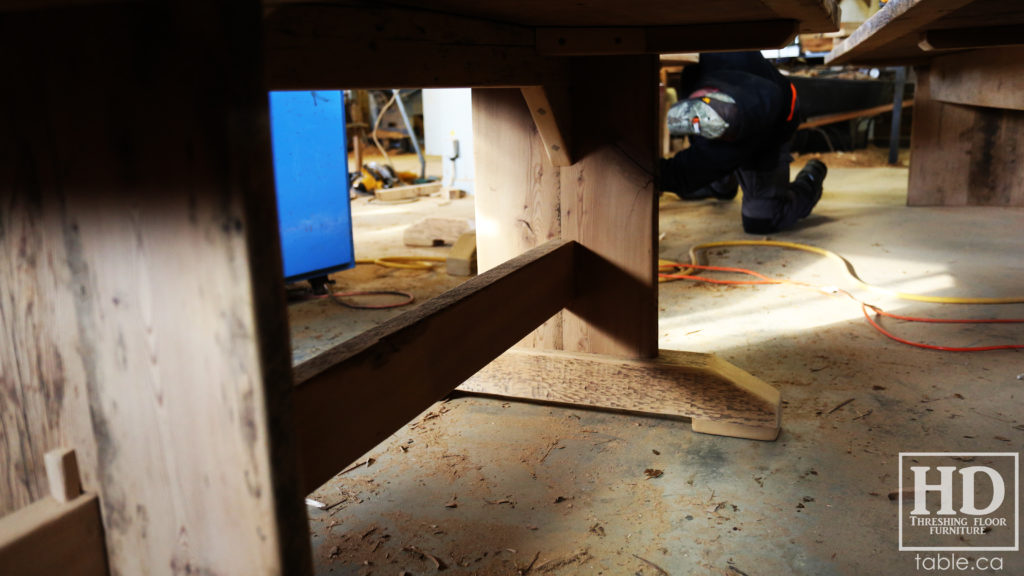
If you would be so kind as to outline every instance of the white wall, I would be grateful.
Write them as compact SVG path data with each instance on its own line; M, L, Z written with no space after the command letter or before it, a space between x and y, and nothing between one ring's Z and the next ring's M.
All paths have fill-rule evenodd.
M866 6L862 0L841 0L840 5L842 22L863 22L879 9L877 0L870 1L871 6Z
M455 163L455 187L466 191L470 194L474 194L474 174L471 91L468 87L457 89L423 89L423 101L425 154L443 156L443 180L446 186L452 181L452 162L447 159L451 154L451 141L453 137L459 141L459 157Z

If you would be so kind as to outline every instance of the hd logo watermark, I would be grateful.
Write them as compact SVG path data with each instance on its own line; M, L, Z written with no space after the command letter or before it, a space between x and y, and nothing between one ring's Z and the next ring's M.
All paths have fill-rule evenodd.
M1019 512L1020 508L1019 453L900 453L900 486L899 551L1019 551Z

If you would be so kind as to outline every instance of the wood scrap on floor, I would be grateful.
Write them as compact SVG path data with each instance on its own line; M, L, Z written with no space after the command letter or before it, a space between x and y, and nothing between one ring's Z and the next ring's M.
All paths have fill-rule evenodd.
M375 198L380 201L398 201L417 198L420 196L429 196L441 191L442 185L440 182L430 182L430 183L400 186L389 188L380 188L374 191Z
M475 220L464 218L444 218L428 217L408 227L403 234L403 241L406 246L423 247L446 245L454 245L463 234L475 230Z
M343 503L347 502L349 499L347 495L342 494L331 497L327 497L318 495L305 498L305 503L307 506L321 510L328 511Z
M661 567L655 563L647 559L633 553L633 557L641 561L656 570L659 575L664 576L669 576L669 573Z
M356 495L340 488L333 490L324 485L316 491L306 496L305 503L309 507L325 511L330 511L342 504L358 500ZM359 464L365 464L365 462Z
M437 570L445 570L447 567L443 560L432 554L412 545L407 545L402 550L416 554L417 554L422 558L430 559L434 564Z
M559 568L574 564L578 566L588 561L591 557L589 549L584 549L565 557L555 558L544 562L536 567L537 572L549 572Z
M337 475L343 475L350 471L365 465L368 467L375 463L375 458L369 457L366 460L360 461L352 464L341 471Z
M728 566L729 571L740 576L749 576L747 573L741 570L734 565L730 564Z
M513 564L516 568L517 574L522 575L528 574L535 564L539 557L540 553L538 550L533 557L532 561L528 565L520 567L517 562L513 558Z
M446 269L448 274L454 276L470 276L476 274L477 270L477 259L476 236L475 229L465 233L460 236L447 256L446 261Z
M856 398L850 398L838 404L829 410L826 414L832 414L839 410L845 406L853 402Z

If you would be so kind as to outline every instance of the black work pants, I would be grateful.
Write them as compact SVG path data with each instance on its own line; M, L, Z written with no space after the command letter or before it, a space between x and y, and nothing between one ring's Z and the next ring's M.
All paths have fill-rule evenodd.
M814 190L804 190L806 183L796 181L790 183L790 165L792 161L789 144L780 149L778 161L772 169L766 170L739 169L711 184L712 188L719 189L731 186L735 187L737 180L743 191L741 212L744 231L753 234L769 234L792 227L796 222L807 215L814 202Z
M792 160L788 145L781 150L778 163L772 170L760 171L741 169L737 171L737 177L743 190L741 213L744 230L752 234L767 234L792 227L801 218L806 215L807 209L804 191L795 189L790 180L790 164Z

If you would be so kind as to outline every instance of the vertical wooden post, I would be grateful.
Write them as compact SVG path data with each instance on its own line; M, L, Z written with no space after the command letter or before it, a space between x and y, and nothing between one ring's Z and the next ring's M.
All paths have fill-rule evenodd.
M478 257L482 271L556 236L578 241L590 251L577 268L577 299L568 310L539 329L523 343L533 347L595 353L631 358L649 358L657 355L656 215L657 201L653 178L658 142L657 56L568 58L569 102L573 117L569 131L574 163L561 169L553 166L519 90L475 89L473 96L477 190Z
M561 189L560 168L553 167L520 89L473 89L472 94L476 191L477 249L478 268L481 273L552 239L561 238ZM560 312L521 342L522 346L550 349L562 349L562 316Z
M1024 206L1024 163L1019 161L1019 150L1024 147L1024 111L994 107L990 104L1021 107L1012 101L992 102L989 96L978 96L979 103L941 101L933 96L933 84L944 91L971 92L949 82L950 71L936 72L945 58L936 58L930 67L918 67L911 146L912 161L909 168L908 206L941 205L947 206L970 205ZM995 75L994 85L1003 79L997 70L990 70ZM1017 77L1014 73L1008 75L1011 81ZM999 92L983 89L979 93Z
M964 106L946 104L933 100L930 95L930 73L928 67L918 67L917 71L914 117L911 141L911 160L909 170L908 205L967 205L966 176L969 172L970 158L971 131L974 116L970 109Z
M88 6L4 14L0 22L0 61L12 81L0 94L0 236L0 327L3 333L1 385L18 399L0 406L5 443L17 445L15 473L0 477L4 511L38 497L43 452L60 444L75 445L85 490L99 494L112 574L309 574L311 567L308 526L302 503L290 418L291 371L270 157L267 100L261 81L260 4L188 1Z
M658 57L650 55L578 58L572 60L571 107L573 111L572 136L573 155L580 160L561 171L561 201L562 237L580 242L591 254L576 268L578 296L564 317L564 350L572 352L589 352L629 358L651 358L657 356L657 294L656 271L657 197L654 187L654 172L658 149Z

